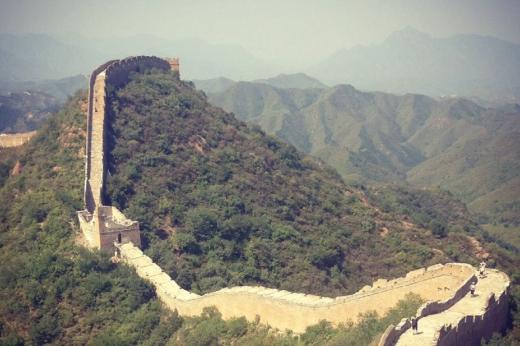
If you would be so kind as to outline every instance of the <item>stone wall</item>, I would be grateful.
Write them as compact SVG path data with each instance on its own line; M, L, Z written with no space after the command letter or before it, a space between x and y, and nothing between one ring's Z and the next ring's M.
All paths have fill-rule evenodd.
M106 159L105 155L106 151L106 105L109 104L108 95L108 89L121 87L129 82L131 72L142 72L147 69L156 68L166 70L170 70L170 64L166 60L155 57L140 56L126 58L122 60L112 60L100 66L92 72L89 82L89 92L87 126L85 182L85 199L86 209L92 213L96 207L103 205L104 187L104 183L106 172Z
M436 314L446 310L462 299L469 291L471 283L478 281L474 273L474 268L467 264L458 263L459 266L466 266L473 274L463 281L460 285L448 299L428 301L419 307L415 316L419 319L432 314ZM390 346L394 345L401 335L411 328L411 324L408 318L404 318L397 326L390 325L385 331L378 342L378 346ZM428 268L431 270L435 270L443 265L436 265ZM411 273L416 273L419 271L414 271L407 274L417 275ZM420 269L419 272L423 270L424 269Z
M132 72L140 73L146 71L144 70L155 68L165 70L170 70L170 65L167 60L156 57L144 56L139 56L135 57L130 57L115 62L106 67L107 83L115 87L119 87L123 86L129 82L129 79Z
M418 310L416 316L420 318L433 314L437 314L448 309L463 298L469 292L471 284L478 281L475 273L466 279L455 292L453 296L445 300L437 301L430 301L423 304Z
M36 133L36 131L31 131L29 132L20 133L6 134L0 134L0 148L7 148L20 146L24 144L30 140Z
M389 325L381 337L378 343L378 346L393 346L402 334L406 332L411 327L411 323L409 318L403 318L397 326Z
M87 118L87 126L85 168L85 180L84 193L85 209L92 213L95 207L94 197L90 183L92 156L92 127L95 108L94 104L95 100L95 83L98 76L103 71L111 64L118 60L112 60L101 65L93 71L90 77L89 82L88 107ZM104 116L104 106L101 110Z
M94 71L90 80L87 126L87 153L85 172L85 210L78 213L82 230L91 246L103 249L116 247L122 259L135 269L138 275L150 281L155 288L158 296L168 308L178 310L181 315L199 315L205 307L215 306L225 319L243 316L252 321L259 317L261 322L281 330L289 329L297 333L304 332L307 327L325 319L335 324L350 321L356 322L362 312L375 311L382 315L395 305L409 293L416 293L429 302L419 309L418 315L422 317L440 312L450 307L466 294L470 283L474 278L474 268L465 264L455 264L437 265L412 271L404 277L391 280L380 279L352 295L333 298L309 295L268 288L247 286L227 288L201 296L182 289L175 281L140 250L139 223L127 219L117 208L103 205L103 193L106 170L106 108L113 90L127 84L132 72L141 72L148 68L173 69L178 73L178 60L168 61L154 57L132 57L123 60L108 62ZM465 317L455 326L446 326L441 329L438 337L439 345L467 344L483 337L489 337L493 331L502 329L507 322L507 293L503 292L499 298L489 297L486 310L482 315ZM390 345L411 326L409 321L404 318L397 327L389 326L381 339L382 345Z
M383 315L409 293L417 293L427 300L445 300L452 296L463 282L474 273L473 267L462 264L450 264L421 269L413 272L405 277L392 280L379 280L352 295L333 298L309 295L268 288L247 286L227 288L201 296L189 292L183 289L136 247L129 243L119 246L122 259L135 268L138 274L152 283L161 301L172 310L177 309L181 315L195 316L201 313L204 307L215 306L225 319L243 316L253 322L258 314L262 323L267 324L280 330L290 329L298 333L304 332L306 327L317 323L321 320L326 320L336 324L350 320L356 322L360 314L373 310Z
M497 299L494 294L489 295L487 299L487 304L482 314L466 316L458 321L458 325L445 325L439 332L437 336L437 345L442 346L469 345L480 345L482 339L489 340L494 332L502 331L506 329L508 325L509 295L509 282Z
M155 57L143 56L125 58L121 60L112 60L100 66L92 72L89 82L87 125L85 177L84 192L85 210L78 212L78 216L81 229L90 247L109 250L113 249L114 242L121 241L125 242L130 241L140 246L139 227L138 222L129 220L115 208L104 206L104 191L107 161L106 157L107 149L106 137L107 123L107 107L110 103L110 98L113 91L129 82L132 73L141 73L148 69L155 68L170 71L171 65L169 61Z

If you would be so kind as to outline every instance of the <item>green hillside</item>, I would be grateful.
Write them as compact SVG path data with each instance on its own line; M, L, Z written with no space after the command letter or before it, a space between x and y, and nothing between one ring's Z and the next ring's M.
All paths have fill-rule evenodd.
M512 107L497 110L483 108L472 102L462 99L446 99L436 100L426 96L409 94L400 96L376 92L362 92L348 85L340 85L322 90L312 89L303 90L279 89L264 84L240 82L221 93L209 95L212 103L236 114L239 118L259 125L268 132L323 160L332 166L349 182L381 181L386 182L409 182L418 187L440 187L449 190L469 204L472 210L495 220L514 223L519 223L518 188L520 157L516 148L520 147L520 108Z
M482 232L451 196L408 191L398 187L370 189L344 185L336 174L321 163L255 129L250 129L230 115L210 105L188 84L177 81L171 74L155 73L137 75L125 89L118 91L113 104L109 192L113 202L122 207L127 215L142 222L144 249L184 286L200 292L238 283L256 283L322 294L346 294L379 277L393 277L416 267L443 261L477 261L468 236L476 237L491 254L491 262L511 273L519 267L515 249L501 247L492 236ZM412 297L385 317L367 315L359 327L345 326L335 329L325 323L311 328L298 339L290 335L280 335L263 326L240 319L223 322L217 312L210 310L198 318L183 318L162 309L151 287L126 266L110 262L107 254L87 251L75 244L79 233L75 211L81 209L84 172L85 94L75 96L57 115L51 117L28 144L12 155L2 151L0 177L0 344L12 345L75 344L102 345L161 345L168 344L203 345L229 344L288 345L328 343L346 345L370 344L389 323L395 323L415 310L420 301ZM12 176L9 169L17 159L21 165L20 173Z
M465 232L476 226L469 220L430 217L408 229L403 225L404 215L393 210L383 211L367 201L365 192L359 188L344 185L339 176L318 161L305 156L292 147L264 134L256 128L250 129L229 114L208 104L203 94L196 91L189 84L176 81L171 75L154 73L138 76L123 89L117 92L112 108L111 152L108 185L110 201L131 218L141 221L148 254L172 275L183 287L199 292L207 292L230 285L257 284L311 293L331 295L352 291L382 275L390 277L402 274L415 267L448 260L447 247L455 245L458 259L472 261ZM452 242L432 234L430 226L436 222L441 222ZM391 230L384 236L379 235L382 228ZM404 258L397 253L407 253Z

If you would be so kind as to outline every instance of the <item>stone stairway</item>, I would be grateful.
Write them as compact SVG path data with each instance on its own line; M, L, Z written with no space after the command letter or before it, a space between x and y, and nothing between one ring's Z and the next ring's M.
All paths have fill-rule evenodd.
M419 334L414 335L411 329L407 330L398 340L396 345L401 346L434 345L443 344L438 341L439 336L439 332L443 326L448 325L456 328L460 321L468 316L481 316L485 313L491 293L497 298L506 290L509 283L507 276L501 272L493 270L487 270L487 277L479 279L476 288L476 296L471 296L470 292L450 308L440 313L427 316L419 320L418 327Z

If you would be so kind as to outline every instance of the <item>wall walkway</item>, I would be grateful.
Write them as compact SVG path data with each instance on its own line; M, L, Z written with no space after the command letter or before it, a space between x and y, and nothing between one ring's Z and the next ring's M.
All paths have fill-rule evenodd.
M132 73L137 73L154 68L165 70L175 69L178 74L178 59L167 60L151 56L138 56L117 60L111 60L95 69L91 75L89 82L86 147L84 196L85 208L77 213L81 230L89 247L112 251L114 250L114 242L125 242L130 241L140 246L139 225L137 221L128 220L116 207L104 205L104 189L107 161L106 157L107 151L106 135L107 123L107 107L110 103L110 98L114 90L128 83Z
M317 323L321 320L326 320L336 324L350 320L355 322L361 313L373 311L383 314L409 293L419 294L426 300L441 300L450 298L474 273L474 269L466 264L455 264L437 265L411 272L405 277L392 280L379 280L352 295L333 298L302 294L268 288L247 286L227 288L201 296L182 289L177 283L138 248L131 243L119 245L122 259L137 270L138 275L150 281L155 288L159 297L169 308L178 310L181 315L199 315L204 307L215 306L225 318L244 316L253 322L258 314L262 322L280 330L289 329L297 333L303 333L306 327Z
M478 280L476 287L476 297L468 293L464 297L451 307L442 312L421 318L418 324L420 334L414 335L409 328L399 339L396 345L401 346L430 345L480 345L481 338L489 339L494 332L504 330L507 325L508 297L509 278L504 273L494 270L487 270L487 276Z

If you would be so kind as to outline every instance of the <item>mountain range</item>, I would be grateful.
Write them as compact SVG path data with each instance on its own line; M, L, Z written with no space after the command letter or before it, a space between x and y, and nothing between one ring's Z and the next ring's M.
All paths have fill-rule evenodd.
M253 80L253 83L261 84L265 84L282 89L310 89L315 88L320 89L328 87L320 81L303 73L296 73L294 74L280 74L270 78ZM237 82L231 79L223 77L217 77L219 78L200 80L194 79L193 81L196 87L208 94L220 93L225 91L229 88L237 83Z
M179 56L181 60L183 79L209 79L223 76L230 79L254 81L276 73L291 71L302 71L330 85L341 83L351 84L363 90L377 90L394 93L418 93L435 96L458 96L473 97L487 104L516 103L520 98L520 46L497 38L475 35L457 35L445 38L436 38L409 27L393 33L379 44L341 49L310 67L300 66L298 61L286 68L281 68L274 56L271 62L257 58L238 44L212 44L199 39L167 39L149 35L139 35L123 38L104 38L92 39L77 35L26 34L22 35L0 34L0 82L66 78L80 74L87 74L94 68L108 59L133 55Z
M476 96L487 100L501 102L518 102L520 98L520 45L491 37L476 35L457 35L445 38L435 38L409 27L390 34L387 39L380 43L367 46L359 46L339 50L328 58L307 70L309 74L331 84L348 83L365 90L377 90L395 93L418 93L436 96Z
M408 94L401 96L378 92L363 92L350 85L339 85L327 88L278 88L265 83L237 82L220 92L208 94L212 103L234 113L241 119L260 125L264 130L329 163L348 181L408 182L418 187L441 187L453 192L467 203L471 209L485 215L498 215L499 219L518 222L520 165L520 107L516 105L505 106L497 109L483 107L467 99L447 97L438 99L416 94Z
M238 79L253 79L272 74L274 70L271 65L256 58L239 45L225 44L211 44L199 39L168 40L149 35L138 35L126 38L112 39L89 39L79 35L64 35L30 34L18 35L3 33L0 37L0 81L4 82L41 80L46 79L59 79L80 74L87 74L103 62L116 57L122 57L142 54L166 57L175 56L181 58L183 78L211 78L223 75Z

